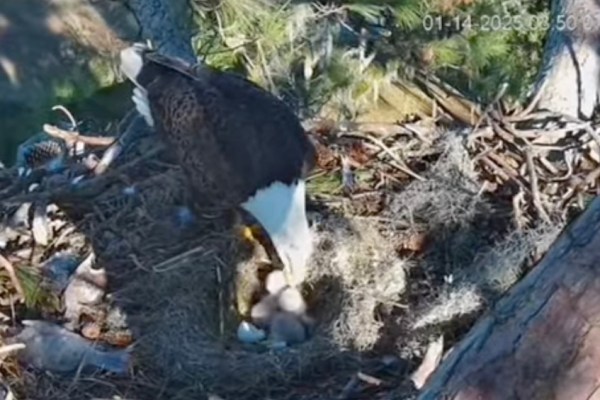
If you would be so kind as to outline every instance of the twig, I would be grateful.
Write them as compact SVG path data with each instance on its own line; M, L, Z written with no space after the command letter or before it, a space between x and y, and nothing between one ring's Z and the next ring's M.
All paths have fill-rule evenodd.
M72 132L64 130L52 125L48 124L44 124L43 127L44 131L49 135L53 137L61 139L68 143L80 142L90 146L107 147L111 145L116 139L113 137L99 137L83 136L76 132Z
M539 158L542 165L548 169L552 174L557 175L559 172L557 168L544 156L540 156ZM572 167L569 163L568 168L569 166L567 174L566 179L568 179L572 173ZM562 178L559 179L562 180Z
M486 145L484 143L484 150L473 157L472 157L471 161L473 164L477 163L480 159L493 152L497 151L502 145L502 143L498 142L494 147L490 148Z
M485 139L492 139L494 136L494 132L493 128L489 126L485 126L476 130L472 130L468 135L468 138L469 142L472 142L476 139L482 138Z
M357 375L358 379L359 379L364 382L374 386L379 386L383 384L383 381L379 379L372 376L366 374L362 372L358 372Z
M370 141L378 146L396 162L394 163L389 163L394 167L420 181L425 181L426 179L409 169L403 161L395 154L380 140L371 136L362 134L358 132L344 132L339 136L350 136L365 139Z
M116 160L123 150L126 143L130 138L135 130L140 128L136 123L141 120L140 116L136 114L135 109L131 109L120 122L118 127L118 131L121 132L116 139L104 153L100 161L94 169L94 175L98 176L106 172L112 163ZM152 150L156 152L160 151L155 148Z
M515 122L525 120L532 112L540 101L542 93L547 81L545 80L542 85L537 91L533 98L525 109L516 116L510 116L506 117L508 121Z
M150 270L146 267L143 264L138 258L135 254L130 254L129 257L135 266L140 269L146 272L150 272Z
M16 274L15 268L9 260L5 258L1 253L0 255L0 264L7 272L17 292L21 298L21 301L25 299L24 291L20 282Z
M385 123L359 123L355 125L354 129L358 131L365 132L378 135L379 136L388 136L393 135L406 134L409 129L405 126L397 124Z
M405 124L401 126L406 129L420 140L427 145L432 145L432 141L427 138L423 132L421 132L411 124Z
M67 117L71 123L73 129L77 128L77 123L71 112L65 107L61 105L56 105L52 107L53 112L54 111L59 110L63 112Z
M332 168L334 169L328 170L324 169L319 171L316 171L306 178L305 181L308 182L325 175L337 172L340 168L338 167Z
M175 268L174 265L177 265L178 262L186 258L201 252L206 251L206 246L200 245L183 253L170 258L152 267L153 272L167 272ZM205 255L209 255L210 251L205 253Z
M4 345L0 348L0 359L4 359L7 355L16 351L24 349L27 346L23 343L16 343L12 344Z
M514 196L512 201L514 213L515 223L519 229L523 229L526 225L526 218L524 213L521 207L521 203L524 201L525 195L524 190L519 190L519 192Z
M529 190L525 182L518 172L501 157L495 153L491 153L481 159L484 160L489 159L501 167L504 171L511 178L522 187L527 190Z
M339 400L346 400L350 398L355 390L360 381L357 374L354 374L352 377L344 387L341 392L337 398Z
M122 150L122 144L117 141L112 144L104 153L102 157L99 161L95 167L93 171L94 175L97 176L102 174L107 171L109 167L120 154Z
M586 177L584 180L586 184L590 185L594 183L600 176L600 167L598 167L590 172Z
M590 135L597 144L599 147L599 151L600 149L600 138L596 132L591 126L588 122L584 127L585 131L590 134Z
M551 178L547 178L542 177L542 179L548 182L564 182L570 180L574 172L574 168L572 164L567 156L568 153L566 151L562 153L565 154L565 162L567 166L567 172L562 176ZM557 175L559 172L545 157L541 156L539 158L542 165L548 169L552 174Z
M535 171L535 166L533 161L533 157L531 148L527 148L526 155L527 167L529 171L531 188L532 197L534 205L542 217L546 222L550 222L550 218L543 206L541 200L538 184L538 179L537 175Z
M479 127L483 120L491 110L496 103L503 97L506 92L508 88L508 84L507 83L503 83L500 88L493 100L491 101L481 114L475 125L472 130L472 132L476 131Z
M215 258L217 261L216 270L216 274L218 289L219 318L219 331L222 339L225 337L225 332L224 311L224 307L223 284L221 266L226 267L225 263L218 257L216 255Z

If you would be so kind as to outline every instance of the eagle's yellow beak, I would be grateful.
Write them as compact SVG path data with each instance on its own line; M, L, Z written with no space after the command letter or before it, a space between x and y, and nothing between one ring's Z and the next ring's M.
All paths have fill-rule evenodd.
M263 246L269 255L273 262L273 257L277 257L275 251L268 244L264 242L262 235L264 235L260 226L256 225L240 225L242 226L239 228L242 239L246 241L253 246ZM293 287L301 282L296 282L293 275L289 269L284 266L282 268L286 284Z
M246 225L242 225L240 228L242 238L247 241L254 245L255 244L261 244L260 237L260 227L251 225L250 226Z

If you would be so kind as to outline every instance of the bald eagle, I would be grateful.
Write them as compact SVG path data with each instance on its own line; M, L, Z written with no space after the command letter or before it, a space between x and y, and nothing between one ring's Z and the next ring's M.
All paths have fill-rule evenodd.
M224 207L245 210L257 220L267 234L282 264L290 285L298 285L304 280L308 262L313 250L313 244L305 209L305 177L315 164L315 149L295 114L277 97L241 76L216 70L204 65L194 66L182 60L161 55L142 44L136 44L121 51L121 70L134 85L132 98L137 110L173 151L190 184L195 201L200 204L215 200Z

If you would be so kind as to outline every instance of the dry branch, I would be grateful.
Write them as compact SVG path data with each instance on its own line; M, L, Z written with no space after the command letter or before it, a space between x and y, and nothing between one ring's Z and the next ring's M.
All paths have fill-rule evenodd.
M48 124L44 124L43 128L46 133L51 136L57 138L61 139L68 143L80 142L92 146L107 147L111 145L116 139L112 137L99 137L85 136L81 135L77 132L73 132L64 130L52 125Z
M456 90L440 80L432 76L427 76L424 74L418 74L415 78L417 83L421 85L427 94L433 98L445 111L457 120L468 126L472 126L481 116L480 105L473 102L465 97Z
M600 243L600 199L595 199L578 219L566 229L531 273L518 284L472 328L471 332L456 346L431 378L420 396L419 400L450 399L472 400L479 399L591 399L598 395L600 386L600 354L597 350L600 346Z

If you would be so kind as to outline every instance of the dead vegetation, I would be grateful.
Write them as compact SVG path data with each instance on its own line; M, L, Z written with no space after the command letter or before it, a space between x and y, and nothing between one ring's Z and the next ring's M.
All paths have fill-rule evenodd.
M69 164L62 172L17 178L17 168L0 170L1 233L7 244L1 251L2 307L6 329L23 319L42 318L59 321L63 311L43 278L40 266L58 252L68 251L81 258L92 251L108 274L108 294L103 308L117 307L127 316L125 329L104 316L94 320L105 342L127 347L134 339L134 363L129 377L79 375L64 377L30 370L9 357L2 366L4 377L22 399L78 399L98 397L187 399L214 394L226 399L291 399L412 398L416 392L409 378L440 334L446 350L460 339L482 310L500 296L538 260L571 217L581 211L588 197L596 193L600 143L596 126L540 114L505 112L495 105L476 128L447 128L426 119L401 125L360 125L315 121L306 124L319 149L319 162L309 182L310 221L318 243L306 289L310 315L317 321L311 341L280 351L239 344L234 336L238 320L233 306L235 265L253 260L253 250L237 240L229 213L223 210L191 210L182 173L154 137L135 124L118 141L97 140L93 151L104 167L93 164L74 185L76 164ZM23 213L15 226L15 212L25 204L56 207L36 224L47 235L45 243L32 233L36 213ZM64 138L74 133L50 128L46 130ZM86 137L111 136L118 132L90 133Z

